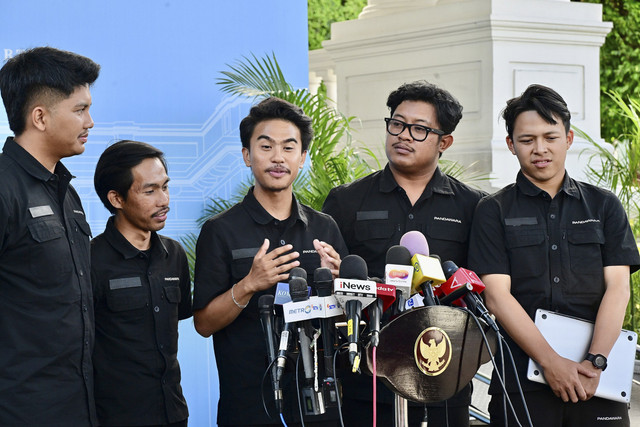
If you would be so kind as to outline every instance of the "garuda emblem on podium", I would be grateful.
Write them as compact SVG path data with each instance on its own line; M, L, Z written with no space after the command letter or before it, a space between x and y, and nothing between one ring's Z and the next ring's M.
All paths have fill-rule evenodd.
M416 340L414 348L414 354L416 363L419 369L425 374L429 376L437 376L444 372L447 368L451 359L451 345L449 337L444 330L436 327L429 327L423 331Z

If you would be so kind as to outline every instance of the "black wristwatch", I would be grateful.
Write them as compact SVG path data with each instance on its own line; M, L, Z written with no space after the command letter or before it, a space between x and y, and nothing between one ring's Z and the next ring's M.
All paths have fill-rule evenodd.
M595 368L600 369L603 371L606 369L607 365L607 359L604 355L600 354L595 354L587 353L586 357L585 355L585 360L587 360L591 362Z

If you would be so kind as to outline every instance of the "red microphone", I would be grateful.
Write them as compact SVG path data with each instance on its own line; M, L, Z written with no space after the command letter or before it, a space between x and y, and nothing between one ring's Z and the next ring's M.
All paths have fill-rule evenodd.
M471 292L482 293L486 287L476 273L470 270L462 268L458 268L454 262L450 261L445 261L442 265L443 271L448 280L433 291L440 298L450 294L469 283L472 287ZM459 306L466 306L462 298L454 300L452 304Z

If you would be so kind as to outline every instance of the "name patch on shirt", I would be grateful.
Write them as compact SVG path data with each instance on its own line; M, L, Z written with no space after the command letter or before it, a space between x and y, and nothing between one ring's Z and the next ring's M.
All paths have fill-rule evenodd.
M138 287L142 286L140 277L131 277L129 278L125 278L113 279L109 280L109 288L112 290Z
M178 277L165 277L165 281L178 281L181 279Z
M251 258L255 257L255 256L259 250L259 248L255 247L257 248L244 248L236 249L232 250L232 259L235 260L245 258Z
M389 211L358 211L356 214L356 220L379 220L388 219L389 215Z
M572 225L579 225L589 223L598 223L601 221L598 219L586 219L584 220L576 220L572 221Z
M444 221L457 223L462 224L462 221L458 219L454 218L442 217L434 217L434 220L437 221Z
M505 223L508 227L509 226L535 225L539 223L538 222L537 217L521 217L517 218L505 218Z
M41 206L31 207L29 209L30 215L31 213L32 218L36 218L46 216L53 215L54 213L52 209L49 205L45 205Z

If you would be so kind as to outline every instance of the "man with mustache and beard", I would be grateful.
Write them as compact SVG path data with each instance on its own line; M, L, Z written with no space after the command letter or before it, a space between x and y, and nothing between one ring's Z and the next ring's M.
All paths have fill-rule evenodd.
M317 267L329 267L337 275L342 255L346 256L346 248L335 221L329 216L298 203L293 194L292 185L305 160L307 148L313 136L311 120L299 107L280 99L271 97L254 106L240 124L240 137L244 162L252 171L255 183L242 202L209 220L203 226L197 243L194 294L194 321L196 330L204 337L212 336L220 382L220 399L218 405L218 425L223 426L280 425L271 399L265 399L271 408L272 420L262 409L262 379L268 365L267 351L259 317L258 298L265 294L274 294L276 283L287 281L291 268L299 266L307 271L309 283L313 283L313 273ZM289 425L296 425L299 421L295 382L288 371L283 381L292 386L284 389L284 417ZM337 424L337 412L329 411L321 416L307 416L305 425L331 426Z
M178 342L178 321L191 316L191 299L189 270L185 252L178 242L156 233L164 227L169 209L169 179L165 160L162 152L149 144L127 140L117 142L105 150L98 161L94 177L95 190L104 205L113 215L109 218L105 231L91 241L92 277L96 323L96 339L94 353L95 394L97 414L101 426L163 426L182 427L187 425L188 411L180 384L180 369L177 358Z
M451 260L461 267L466 266L468 241L474 210L483 193L473 189L442 172L438 166L439 157L454 143L452 133L462 117L462 106L449 92L425 81L418 81L404 84L390 94L387 100L390 116L386 120L386 141L385 146L388 163L385 168L359 180L333 189L326 199L323 210L334 218L339 226L350 253L359 255L366 261L370 276L384 277L386 251L392 246L399 244L401 236L408 231L417 230L426 236L431 253L439 255L442 260ZM372 425L372 387L370 377L353 375L343 378L345 400L343 406L345 425ZM469 426L468 406L470 402L470 387L466 387L450 400L427 405L428 425L458 427ZM393 425L393 399L391 393L379 382L377 421L379 425ZM409 406L409 426L419 426L424 413L422 405Z

